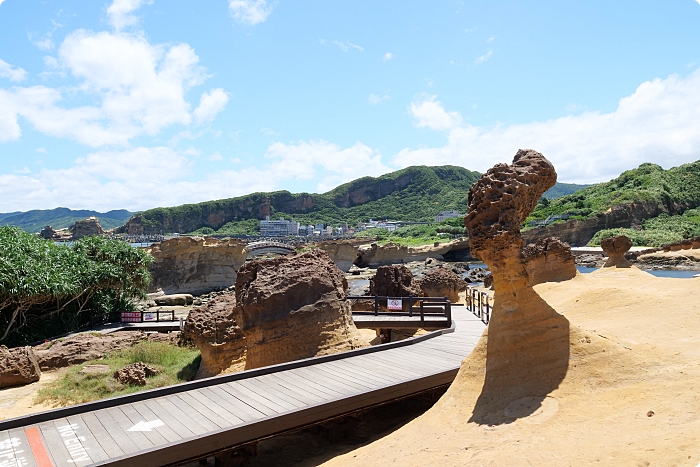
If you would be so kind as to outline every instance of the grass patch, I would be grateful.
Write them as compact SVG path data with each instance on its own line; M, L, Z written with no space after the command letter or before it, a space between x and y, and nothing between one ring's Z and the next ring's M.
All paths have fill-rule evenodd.
M34 403L45 403L55 406L64 406L88 402L189 381L193 378L199 366L201 357L198 350L166 343L144 341L130 348L111 352L103 358L72 367L60 378L39 390ZM160 374L147 378L146 386L130 386L119 383L113 376L114 372L129 364L143 362L159 370ZM108 365L110 369L108 373L96 374L80 373L84 366L93 364Z

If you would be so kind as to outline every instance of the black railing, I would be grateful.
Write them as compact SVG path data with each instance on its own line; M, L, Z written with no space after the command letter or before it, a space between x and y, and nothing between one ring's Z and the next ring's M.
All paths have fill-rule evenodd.
M395 316L404 316L413 317L415 313L419 314L422 323L424 322L426 314L434 315L441 314L445 316L447 321L451 322L452 318L451 311L451 301L446 297L412 297L414 296L402 297L372 296L347 296L347 300L374 300L373 309L375 317L379 315L380 301L385 304L386 311L382 311L382 313L389 313ZM401 301L401 309L389 309L390 301Z
M489 294L472 287L468 287L466 297L466 308L481 320L484 324L488 324L490 320L491 310L490 299Z

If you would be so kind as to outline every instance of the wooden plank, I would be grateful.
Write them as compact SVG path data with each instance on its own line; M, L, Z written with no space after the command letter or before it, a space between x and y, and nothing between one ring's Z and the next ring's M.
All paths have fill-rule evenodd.
M127 432L125 428L114 417L111 409L107 409L86 414L82 414L84 421L92 415L97 419L114 440L120 449L126 454L148 448L154 446L139 432Z
M366 390L365 386L359 386L352 384L348 384L344 381L339 380L332 375L318 371L318 366L316 367L307 367L295 370L295 374L297 374L307 381L316 383L322 386L327 387L337 392L339 392L346 397Z
M365 391L375 389L377 385L360 380L354 380L350 377L347 377L339 373L338 371L324 365L320 365L308 369L319 374L326 375L328 378L357 389L359 391Z
M400 380L410 379L423 376L424 374L412 368L406 368L384 362L384 361L373 358L365 358L362 362L362 368L371 368L377 371L394 377L395 379Z
M251 392L251 396L253 395L266 399L282 409L280 410L275 409L278 413L285 412L289 410L293 410L305 405L296 400L278 392L271 391L263 385L259 384L258 378L252 378L247 380L242 380L234 383L230 383L223 389L229 388L233 386L242 390L246 389Z
M265 414L253 408L248 406L226 392L215 387L208 387L196 391L210 399L216 404L233 414L244 422L247 423L261 418L265 416Z
M103 448L89 428L82 418L78 415L66 417L68 422L74 429L75 436L80 442L93 463L108 459L111 457ZM64 439L64 443L68 440Z
M301 408L316 402L320 402L322 400L316 396L306 396L290 390L278 384L274 379L274 375L265 375L245 381L245 382L255 388L255 390L264 395L268 393L271 393L291 404L295 408ZM314 400L314 402L309 402L309 400Z
M353 362L341 361L324 363L324 368L332 371L344 377L349 377L357 381L362 381L372 385L372 387L380 387L389 384L393 384L399 381L394 377L376 372L373 368L369 367L367 360L358 360Z
M220 427L195 410L195 409L183 402L175 396L156 398L154 401L178 420L183 422L195 435L199 435L218 430Z
M138 422L132 422L121 409L121 407L113 407L106 410L117 423L122 432L128 436L141 450L150 448L155 446L156 444L152 442L145 432L135 431L127 431L131 428Z
M237 382L227 383L218 387L249 406L253 407L269 416L285 412L288 410L283 404L275 399L268 399L258 394L241 384L243 383L239 381Z
M147 405L147 401L143 401L127 405L123 408L132 408L141 418L135 423L144 422L157 422L161 424L160 426L153 426L152 428L142 431L148 435L155 437L156 434L162 437L166 442L173 442L181 440L183 438L172 428L164 421L159 418Z
M295 370L291 370L274 374L278 377L295 385L300 388L313 393L320 397L331 400L349 394L347 388L344 390L335 389L327 386L318 381L310 380L304 376L304 369L299 369Z
M277 375L272 374L270 375L266 375L256 378L256 383L262 384L276 392L284 394L288 397L293 399L303 406L311 405L324 402L328 400L308 390L308 387L303 389L292 383L277 376Z
M18 461L16 465L23 467L40 467L34 456L23 428L16 428L5 432L9 434L9 438L12 442L15 458Z
M78 416L100 445L109 458L122 456L126 452L122 449L117 441L94 415L94 413L86 413ZM138 449L128 438L126 439L133 445L134 451Z
M182 401L186 407L188 406L195 410L220 428L230 427L230 426L242 424L244 422L239 418L220 407L214 408L214 404L210 400L209 404L204 404L194 397L191 392L187 392L172 396ZM201 394L200 398L205 398Z
M63 440L56 427L55 422L67 423L64 418L43 423L38 425L42 437L45 445L51 456L56 467L82 466L86 466L92 463L89 457L82 452L77 455L73 456L64 443Z
M188 438L200 434L205 433L208 431L199 426L200 429L195 429L198 424L188 416L181 412L179 417L175 416L172 412L178 409L171 404L171 410L167 410L154 399L142 402L160 419L181 438Z

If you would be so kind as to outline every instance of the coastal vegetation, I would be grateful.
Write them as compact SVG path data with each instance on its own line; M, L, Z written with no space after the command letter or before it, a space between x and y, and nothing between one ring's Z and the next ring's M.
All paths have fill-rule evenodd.
M40 389L34 403L44 403L56 406L63 406L82 403L185 382L192 380L199 366L201 357L199 351L195 348L181 347L163 342L144 341L130 348L111 352L101 359L70 367L61 377ZM112 376L115 372L129 364L142 362L156 369L159 373L146 379L146 386L124 385ZM102 372L82 371L88 365L105 365L109 367Z
M96 315L103 315L113 311L133 309L133 299L144 296L150 280L148 268L153 259L142 250L133 248L126 242L99 237L86 237L69 246L60 245L40 238L15 227L0 227L0 343L10 346L21 345L80 328L91 323L91 318Z
M641 229L620 228L602 230L596 233L589 243L592 246L599 246L601 241L606 238L621 235L626 235L632 242L633 246L642 246L657 247L667 244L681 241L690 238L700 236L700 208L685 211L682 215L669 216L665 214L649 219L643 221Z
M453 235L465 235L465 230L462 217L445 220L439 223L435 223L419 225L411 225L398 228L392 232L384 228L374 228L365 230L356 234L355 237L364 238L371 238L376 240L378 244L383 245L389 243L398 244L404 246L416 246L428 244L449 242Z
M623 172L620 176L608 182L596 184L570 194L554 199L541 199L536 208L527 218L526 223L537 220L544 220L551 216L562 216L569 219L586 219L602 213L615 205L633 203L653 203L662 206L670 213L681 213L686 209L700 206L700 161L665 170L656 164L644 163L637 168Z

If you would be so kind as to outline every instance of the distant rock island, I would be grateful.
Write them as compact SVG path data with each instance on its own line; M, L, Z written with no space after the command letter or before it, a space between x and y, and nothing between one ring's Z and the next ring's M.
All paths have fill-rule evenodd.
M78 221L83 221L88 218L95 217L103 229L108 230L122 225L134 214L126 210L113 210L105 213L89 210L73 210L63 207L49 210L33 210L25 212L0 213L0 226L4 225L17 226L30 233L39 233L44 227L49 226L56 230L68 228L75 224Z

